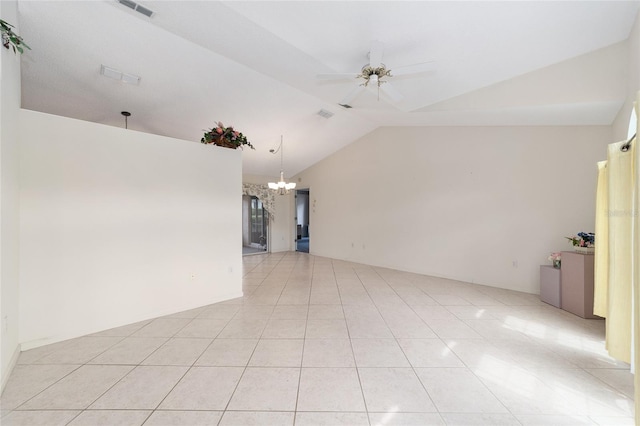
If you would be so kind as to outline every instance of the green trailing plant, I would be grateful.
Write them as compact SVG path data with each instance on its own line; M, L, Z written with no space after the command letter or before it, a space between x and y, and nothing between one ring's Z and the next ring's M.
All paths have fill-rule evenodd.
M17 34L12 30L16 27L1 19L0 20L0 29L2 40L2 45L9 50L10 46L13 49L14 53L18 52L22 54L24 52L23 48L31 49L18 34Z

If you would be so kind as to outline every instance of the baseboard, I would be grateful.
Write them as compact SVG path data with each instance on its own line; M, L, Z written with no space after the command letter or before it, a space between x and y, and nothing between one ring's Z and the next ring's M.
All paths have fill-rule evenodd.
M84 336L119 327L124 326L138 322L174 314L180 312L198 308L199 307L222 302L236 298L243 297L243 291L224 294L215 298L202 305L194 306L182 306L178 308L165 311L160 311L143 314L140 317L132 318L125 323L115 323L105 324L96 328L83 328L70 332L45 338L21 342L21 350L25 351L39 347Z
M21 346L22 345L18 344L15 349L10 361L9 365L7 367L7 371L2 375L2 379L0 383L0 395L1 395L15 366L16 366L18 360L21 352Z

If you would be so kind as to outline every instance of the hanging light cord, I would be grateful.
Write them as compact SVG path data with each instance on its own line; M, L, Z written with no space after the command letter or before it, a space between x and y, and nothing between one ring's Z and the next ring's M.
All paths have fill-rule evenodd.
M270 152L275 155L276 154L280 151L281 157L281 167L280 169L282 173L283 169L283 137L281 134L281 140L279 145L277 149L271 149Z

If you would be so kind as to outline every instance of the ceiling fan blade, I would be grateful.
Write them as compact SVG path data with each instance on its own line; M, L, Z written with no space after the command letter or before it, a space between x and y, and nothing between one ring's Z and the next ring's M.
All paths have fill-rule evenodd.
M320 74L315 76L319 80L333 80L357 78L358 74L359 73L335 73L331 74Z
M380 86L381 91L394 101L396 102L400 101L404 99L404 96L391 85L392 84L388 82L381 85Z
M435 70L436 66L436 61L430 61L428 62L420 63L399 67L394 68L390 71L392 76L397 76L413 74L421 73Z
M365 88L364 86L360 85L359 85L353 88L339 103L339 104L344 105L349 105Z
M384 44L378 40L372 41L371 49L369 53L369 65L373 68L377 68L381 65L384 49Z

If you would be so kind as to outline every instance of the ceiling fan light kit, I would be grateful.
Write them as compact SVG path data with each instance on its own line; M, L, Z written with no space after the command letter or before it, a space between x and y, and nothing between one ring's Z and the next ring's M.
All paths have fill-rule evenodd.
M365 81L360 84L366 87L371 83L377 84L378 88L381 84L388 82L386 80L382 80L382 78L387 77L392 77L391 70L386 69L385 64L380 64L380 67L374 68L369 65L365 65L362 69L361 73L355 78L361 78Z
M378 101L380 96L380 87L383 83L387 83L387 81L381 78L388 77L392 77L391 70L387 70L384 64L380 64L380 66L375 68L369 65L365 65L362 69L362 72L356 78L361 78L365 81L359 85L368 87L370 83L377 88L377 95Z

